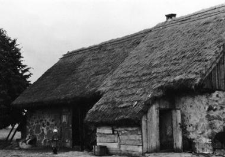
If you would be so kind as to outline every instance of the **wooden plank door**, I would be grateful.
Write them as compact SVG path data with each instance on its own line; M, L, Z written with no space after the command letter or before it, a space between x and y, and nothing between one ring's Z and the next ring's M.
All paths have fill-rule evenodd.
M183 148L182 147L182 130L180 126L181 122L181 114L180 110L173 110L172 113L173 125L173 129L174 145L174 151L177 152L182 152Z
M148 111L146 118L147 121L144 123L143 124L143 135L146 136L147 139L143 139L144 143L143 152L147 151L148 152L155 152L159 151L160 147L159 142L159 115L158 104L153 104ZM147 145L146 143L147 141Z

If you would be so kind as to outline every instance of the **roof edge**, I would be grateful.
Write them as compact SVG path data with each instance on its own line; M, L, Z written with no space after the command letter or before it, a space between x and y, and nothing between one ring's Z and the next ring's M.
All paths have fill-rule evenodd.
M104 46L108 44L112 44L113 45L123 42L130 40L128 39L133 39L137 37L137 38L141 36L145 36L145 35L153 30L149 29L144 29L144 30L137 32L133 34L128 35L121 37L113 39L97 44L87 47L85 47L75 50L69 52L65 54L64 54L62 58L68 57L74 54L75 53L82 53L88 50L92 50L96 49L100 46Z
M96 49L100 46L104 46L108 44L117 44L128 40L132 38L138 37L143 35L144 36L145 34L150 32L156 30L173 26L177 24L183 24L187 22L192 22L201 19L207 18L222 13L222 11L216 11L221 8L225 8L225 3L223 4L217 5L209 8L200 10L193 13L176 18L168 22L169 21L164 21L149 29L145 29L136 33L117 38L110 40L97 44L88 47L84 47L76 50L73 50L65 54L64 54L62 58L71 56L72 55L75 53L82 53L88 50L92 50ZM212 11L212 13L206 13L210 11ZM196 17L195 17L196 15L200 15ZM213 10L216 10L214 13ZM225 11L223 11L224 12L225 14Z

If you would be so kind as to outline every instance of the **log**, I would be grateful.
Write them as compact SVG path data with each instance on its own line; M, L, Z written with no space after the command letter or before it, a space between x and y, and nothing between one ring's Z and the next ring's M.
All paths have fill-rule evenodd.
M128 139L126 140L122 140L121 139L120 144L125 145L131 145L142 146L142 140L140 139Z
M118 143L97 143L97 145L107 146L107 148L119 148L119 147Z
M112 127L98 127L97 129L97 133L111 134L113 133Z
M131 140L129 139L134 140L141 140L141 138L142 140L141 135L123 135L119 136L120 141Z
M97 133L97 143L113 143L118 142L118 135L116 134L103 134Z
M119 135L134 134L142 135L141 134L141 129L137 127L132 127L134 128L116 128L114 129L116 133L117 131Z
M128 145L120 145L121 152L126 152L124 151L133 152L138 152L142 153L142 146L138 146Z

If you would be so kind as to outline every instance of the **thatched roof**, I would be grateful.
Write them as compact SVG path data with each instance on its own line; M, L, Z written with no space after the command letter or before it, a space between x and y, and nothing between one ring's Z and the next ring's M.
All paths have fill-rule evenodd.
M111 124L132 123L136 124L140 123L141 118L149 107L151 101L154 97L161 96L166 89L194 88L203 82L204 79L216 64L224 52L225 26L225 6L221 5L186 16L174 19L173 20L161 23L150 29L125 37L69 53L62 58L39 79L15 101L14 105L23 107L28 106L36 106L42 104L56 104L60 102L70 102L80 98L86 98L99 92L102 94L102 97L87 114L86 121L97 124Z
M97 90L100 86L107 76L111 75L115 69L119 66L133 49L139 44L142 39L150 30L145 30L140 32L121 38L116 39L93 46L73 51L66 54L54 65L48 70L32 85L16 99L13 103L14 106L25 107L36 107L42 105L54 105L58 104L75 102L80 99L84 98L91 97L98 92Z
M225 6L219 6L213 8L173 20L170 22L165 22L158 25L152 29L152 30L130 54L124 61L102 85L101 90L105 93L101 99L94 106L89 112L86 118L86 121L99 124L135 123L140 123L141 118L149 107L151 98L162 95L165 90L169 88L179 89L180 88L193 88L201 84L212 68L216 65L218 60L224 51L225 33Z

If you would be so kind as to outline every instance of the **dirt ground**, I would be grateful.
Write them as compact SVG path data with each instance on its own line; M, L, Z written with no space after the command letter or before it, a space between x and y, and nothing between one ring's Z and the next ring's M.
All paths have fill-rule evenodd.
M0 157L93 157L95 156L91 153L87 152L71 151L59 151L59 153L57 155L53 154L52 153L50 150L0 150ZM113 157L119 157L119 156L110 156ZM121 155L120 157L123 157ZM107 157L106 155L105 157Z
M60 152L56 155L52 154L51 150L21 150L10 149L6 150L0 150L0 157L94 157L94 155L92 153L88 152L70 151L58 151ZM185 153L153 153L151 154L146 154L145 157L222 157L223 155L222 156L210 155L197 154ZM110 156L103 156L106 157L129 157L127 156L123 156L114 155Z

